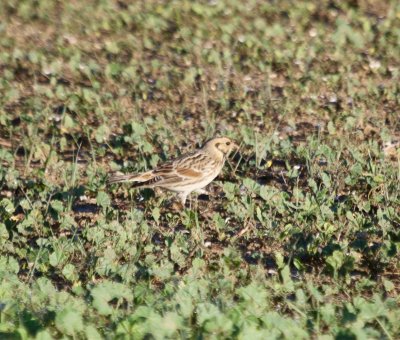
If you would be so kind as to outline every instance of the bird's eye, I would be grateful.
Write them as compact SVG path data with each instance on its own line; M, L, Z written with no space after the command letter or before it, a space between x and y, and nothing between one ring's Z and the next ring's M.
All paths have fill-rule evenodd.
M228 147L231 143L232 142L226 142L226 144Z

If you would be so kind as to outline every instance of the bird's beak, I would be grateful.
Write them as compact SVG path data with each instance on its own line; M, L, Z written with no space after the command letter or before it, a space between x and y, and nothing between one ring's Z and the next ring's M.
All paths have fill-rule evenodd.
M231 155L235 150L235 155L239 149L239 145L235 144L237 143L232 142L230 151L229 152Z
M232 143L232 149L239 150L239 145L235 144L237 143Z

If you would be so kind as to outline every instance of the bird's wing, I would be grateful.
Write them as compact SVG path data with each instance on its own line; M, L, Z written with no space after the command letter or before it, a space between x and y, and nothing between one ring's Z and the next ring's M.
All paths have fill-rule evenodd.
M153 187L157 186L164 187L172 187L176 184L178 186L187 183L199 182L214 173L219 166L218 162L204 152L195 151L194 153L184 155L179 158L167 162L154 169L144 173L132 175L126 175L114 176L109 179L109 184L128 181L136 183L134 187Z
M152 172L155 177L150 181L152 185L160 186L178 184L187 181L200 181L211 174L216 164L214 160L209 156L203 153L196 152L191 154L190 154L163 164L152 171Z

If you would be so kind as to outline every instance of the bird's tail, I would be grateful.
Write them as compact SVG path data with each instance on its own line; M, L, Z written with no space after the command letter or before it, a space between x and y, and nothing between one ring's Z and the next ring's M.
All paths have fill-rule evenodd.
M154 176L152 172L153 171L151 171L140 174L130 174L114 175L108 178L107 183L110 184L125 182L137 182L137 186L139 186L145 182L147 182L153 178Z

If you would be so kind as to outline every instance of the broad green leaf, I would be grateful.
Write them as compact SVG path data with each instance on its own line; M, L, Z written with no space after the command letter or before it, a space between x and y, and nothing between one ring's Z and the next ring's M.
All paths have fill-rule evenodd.
M2 241L8 240L9 236L9 234L5 225L6 224L0 223L0 245Z
M52 200L50 204L52 208L53 209L57 212L62 212L64 208L62 202L58 200Z
M72 336L76 336L79 332L83 330L83 324L82 315L75 310L69 307L68 307L57 313L55 323L57 328L61 333Z
M96 198L96 203L102 207L103 208L109 207L111 203L111 201L108 195L108 194L103 191L99 191Z
M131 301L133 296L129 288L123 284L115 282L108 281L104 281L94 287L91 291L91 295L93 299L92 306L102 315L110 315L113 311L113 307L108 303L114 299L119 299L123 298L129 302Z

